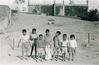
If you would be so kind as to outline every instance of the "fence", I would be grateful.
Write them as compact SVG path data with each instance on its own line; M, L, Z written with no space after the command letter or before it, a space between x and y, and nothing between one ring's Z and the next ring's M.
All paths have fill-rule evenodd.
M81 47L85 47L90 46L88 47L93 46L99 46L99 33L91 33L77 32L74 33L70 32L66 32L66 33L69 39L69 36L72 34L76 35L75 36L79 47L83 46ZM19 41L20 35L20 33L16 34L18 35L14 34L9 35L9 36L6 41L8 40L8 42L7 42L13 50L14 49L17 47ZM62 39L62 35L61 34L60 39ZM54 34L53 32L52 36L56 35Z
M93 46L98 44L99 46L98 41L99 43L99 33L87 33L81 32L78 32L74 33L78 42L78 45L87 47L88 46ZM72 33L71 32L71 34L72 34Z

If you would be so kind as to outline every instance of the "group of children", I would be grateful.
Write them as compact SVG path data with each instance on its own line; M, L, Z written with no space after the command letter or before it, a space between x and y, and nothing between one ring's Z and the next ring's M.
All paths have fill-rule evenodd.
M63 34L63 38L61 41L59 37L60 37L61 33L60 31L56 31L55 36L53 37L51 36L50 31L51 30L47 29L46 28L45 35L41 34L38 35L35 28L33 28L31 33L29 34L31 35L27 35L27 30L25 29L22 30L22 35L18 44L18 48L20 45L22 49L22 56L26 56L25 55L29 57L31 57L35 56L36 59L41 58L45 60L58 60L61 56L62 60L62 61L71 60L73 61L74 60L74 56L76 52L77 44L76 40L75 39L75 35L73 34L70 35L70 39L67 39L67 34ZM29 48L29 47L31 48L30 53L31 54L28 54ZM33 51L35 51L35 55L32 55Z

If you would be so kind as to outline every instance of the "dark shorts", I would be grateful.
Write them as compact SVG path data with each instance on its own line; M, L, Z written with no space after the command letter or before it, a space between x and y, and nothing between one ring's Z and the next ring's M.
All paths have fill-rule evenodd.
M71 47L68 49L68 51L69 53L73 53L73 55L76 51L76 49Z

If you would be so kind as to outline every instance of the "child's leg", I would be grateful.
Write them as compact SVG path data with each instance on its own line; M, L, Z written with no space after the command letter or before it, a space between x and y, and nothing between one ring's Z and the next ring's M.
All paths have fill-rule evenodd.
M72 53L72 62L74 59L74 53Z
M34 44L32 44L32 46L30 56L32 56L33 51L34 47Z
M35 59L37 56L37 44L35 42Z
M67 47L65 47L65 60L69 58L67 58L68 54L67 51Z
M64 54L63 47L61 50L62 58L63 61Z
M26 55L28 58L29 47L27 42L26 49Z
M22 58L24 55L24 44L22 44Z
M64 53L62 51L62 61L64 61Z
M42 59L43 57L42 52L41 51L40 56Z
M42 49L42 60L44 57L45 53L45 49L43 47Z
M53 59L55 59L56 49L57 48L54 48Z
M74 56L76 52L75 53L75 48L73 48L72 57L72 62L74 60Z
M28 56L28 49L26 49L26 56Z
M63 56L62 57L64 62L65 60L65 49L63 47L63 53L62 51Z
M69 53L68 51L69 55L69 61L71 58L71 48L69 48Z
M64 52L64 62L66 58L66 52Z
M38 57L41 58L41 48L39 48L38 51Z
M57 60L59 57L59 49L57 47Z

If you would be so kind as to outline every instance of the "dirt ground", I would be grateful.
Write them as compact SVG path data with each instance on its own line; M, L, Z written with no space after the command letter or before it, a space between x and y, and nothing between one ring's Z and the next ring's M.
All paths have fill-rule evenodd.
M14 64L21 65L26 65L24 64L29 65L29 64L32 65L36 65L34 64L41 65L47 65L45 64L49 65L53 64L54 65L99 65L99 39L98 41L99 37L99 22L94 22L84 21L76 19L69 18L63 17L59 17L45 16L33 15L29 14L25 14L19 13L21 14L16 14L15 18L14 16L13 18L10 26L6 29L4 34L0 34L0 65L11 65L12 64L16 65ZM47 28L51 30L52 37L58 29L59 30L63 33L62 34L66 33L68 36L69 39L70 34L75 34L76 36L76 37L78 44L77 53L75 57L75 60L73 61L68 61L64 62L59 60L60 61L52 61L36 62L34 59L28 58L28 60L20 60L20 59L15 56L17 56L21 54L21 50L19 49L17 49L17 45L19 40L19 38L21 34L21 30L23 29L27 29L28 31L28 33L30 33L32 28L36 28L37 29L37 33L40 34L44 34L46 29L47 29ZM90 45L87 47L84 46L87 44L88 44L88 33L90 33ZM54 22L55 24L48 25L48 22ZM14 50L12 50L13 46L14 45ZM60 38L62 37L61 35ZM14 41L14 44L13 43Z

